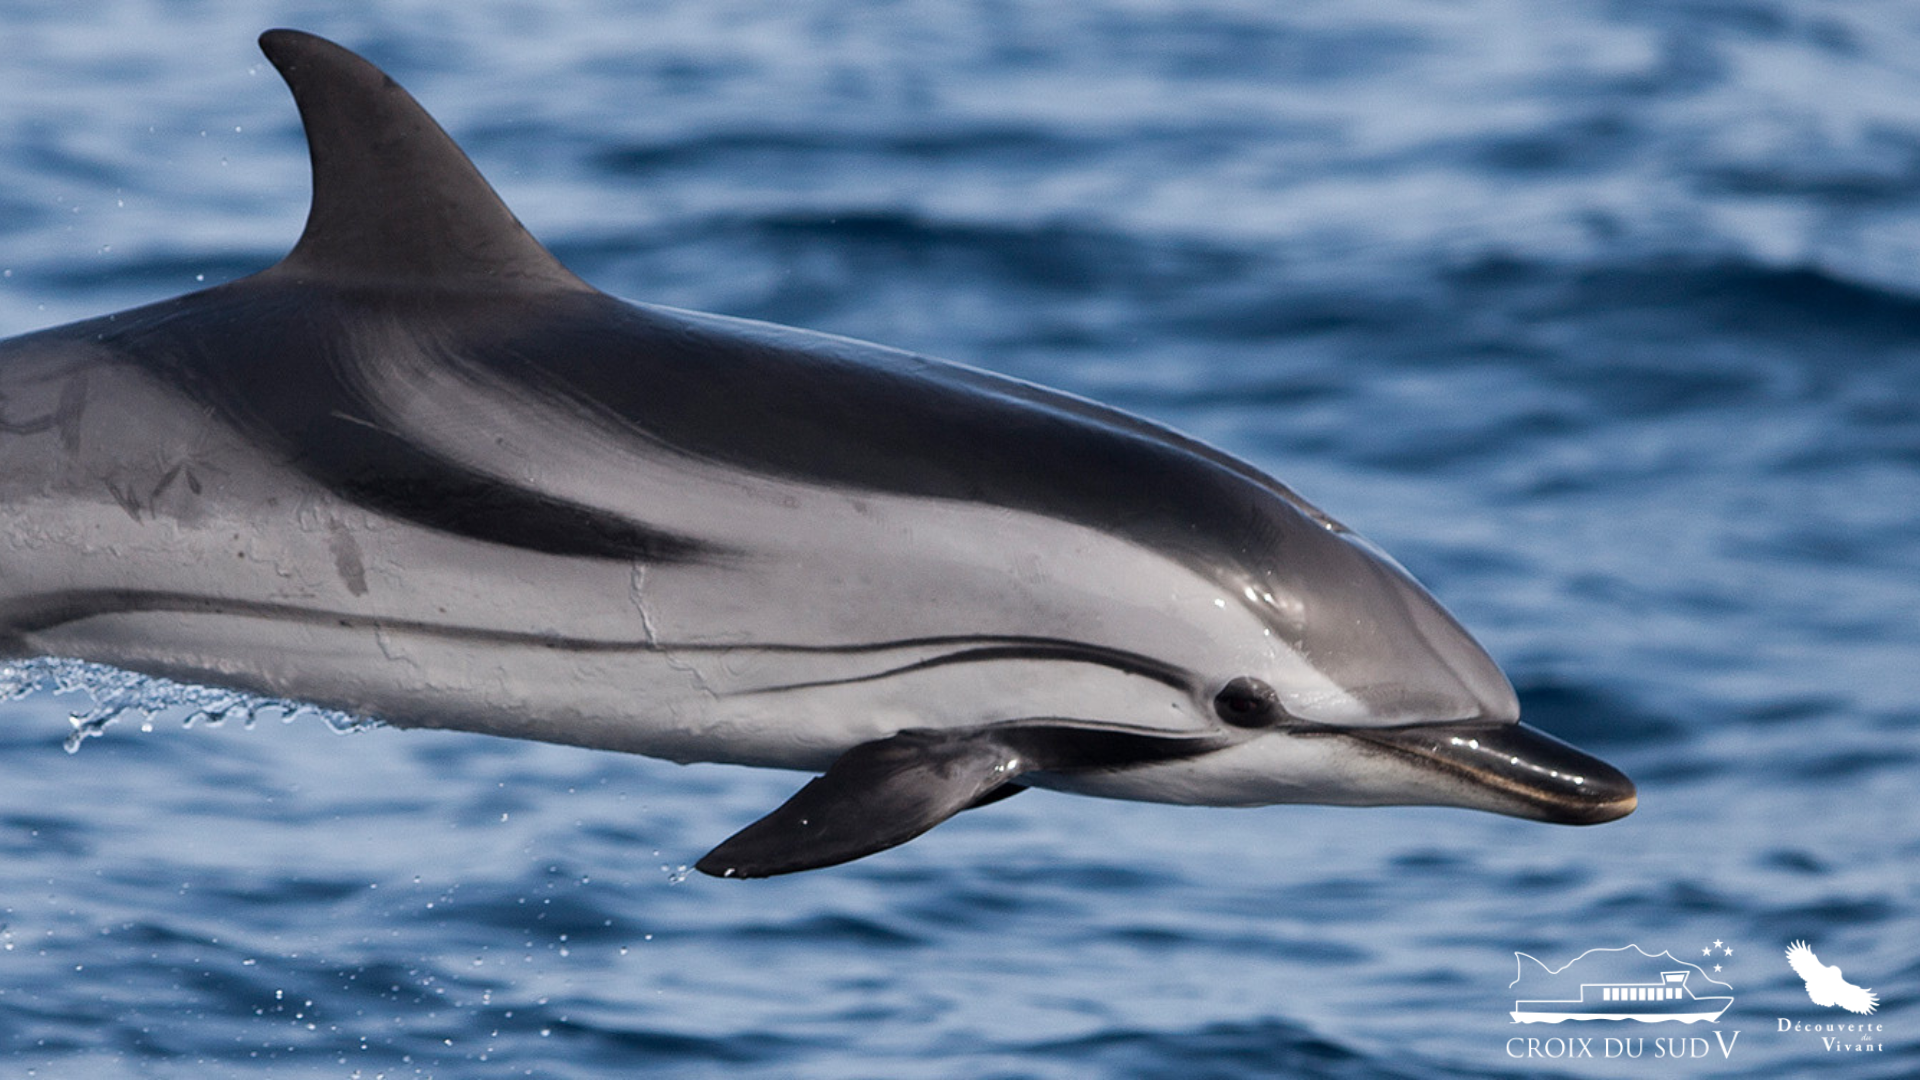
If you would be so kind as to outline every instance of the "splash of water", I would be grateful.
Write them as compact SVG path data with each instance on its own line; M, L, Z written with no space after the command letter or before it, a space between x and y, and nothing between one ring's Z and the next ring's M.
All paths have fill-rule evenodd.
M73 729L63 743L68 753L76 753L87 739L102 734L109 725L129 714L143 718L143 730L150 730L152 719L178 714L186 727L199 723L217 725L234 718L250 728L261 716L276 715L285 723L302 716L316 716L338 733L349 733L381 725L377 719L317 707L298 701L169 680L99 664L63 658L36 658L0 663L0 701L15 700L44 690L56 695L86 693L91 700L91 708L69 714Z

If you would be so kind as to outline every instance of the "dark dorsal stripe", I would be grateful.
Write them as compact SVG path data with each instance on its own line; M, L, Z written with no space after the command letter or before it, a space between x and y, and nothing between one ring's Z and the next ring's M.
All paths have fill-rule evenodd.
M368 397L357 368L381 364L381 356L356 356L350 326L378 317L435 327L433 305L413 296L404 302L321 287L279 283L265 276L103 320L98 341L121 349L124 357L206 404L223 420L340 498L388 516L454 535L552 555L652 562L698 561L723 556L725 548L605 509L565 499L453 461L377 421L386 411Z

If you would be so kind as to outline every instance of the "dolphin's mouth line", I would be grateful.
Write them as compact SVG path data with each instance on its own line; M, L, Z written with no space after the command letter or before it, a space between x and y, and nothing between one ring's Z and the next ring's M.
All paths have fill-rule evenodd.
M1313 724L1285 727L1286 734L1315 737L1335 735L1348 737L1373 749L1458 778L1477 788L1498 792L1529 808L1533 817L1564 824L1598 824L1625 816L1637 806L1637 792L1631 780L1611 766L1543 732L1523 724L1492 721L1467 721L1360 728Z

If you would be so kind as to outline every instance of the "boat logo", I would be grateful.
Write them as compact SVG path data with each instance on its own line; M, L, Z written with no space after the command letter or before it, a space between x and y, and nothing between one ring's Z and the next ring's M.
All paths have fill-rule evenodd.
M1632 944L1616 948L1593 948L1556 969L1528 954L1516 951L1517 974L1509 989L1519 988L1511 1016L1516 1023L1557 1023L1566 1021L1717 1022L1732 1004L1731 986L1710 976L1701 966L1675 958L1669 952L1649 953ZM1732 947L1722 946L1730 957Z

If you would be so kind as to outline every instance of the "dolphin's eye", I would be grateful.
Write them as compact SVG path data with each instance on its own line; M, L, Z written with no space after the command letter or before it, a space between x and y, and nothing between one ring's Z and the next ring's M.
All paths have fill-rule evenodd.
M1214 700L1215 712L1226 723L1242 727L1262 727L1270 725L1281 717L1277 693L1267 683L1248 677L1239 677L1230 681L1219 691Z

